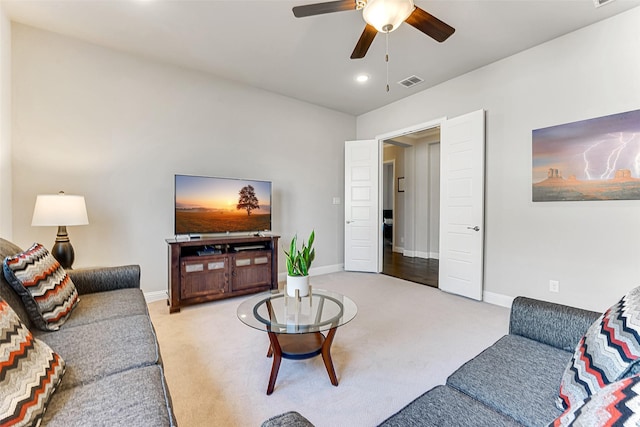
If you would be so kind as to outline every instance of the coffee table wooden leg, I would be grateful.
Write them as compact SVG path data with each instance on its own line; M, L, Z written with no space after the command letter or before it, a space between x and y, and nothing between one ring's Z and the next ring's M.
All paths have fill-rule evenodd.
M275 383L278 373L282 357L282 351L280 346L278 342L277 335L272 332L267 332L270 340L272 353L273 353L273 362L266 395L272 394L274 389Z
M338 382L337 378L333 364L330 352L331 345L336 332L338 328L333 328L329 330L329 331L322 346L322 352L321 352L324 363L332 384L331 385L338 386Z

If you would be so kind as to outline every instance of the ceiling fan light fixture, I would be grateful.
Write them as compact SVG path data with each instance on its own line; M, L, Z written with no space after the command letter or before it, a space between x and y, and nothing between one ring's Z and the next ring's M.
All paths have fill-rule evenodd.
M363 18L368 24L374 27L377 31L385 33L393 31L413 13L415 6L413 0L369 0L363 10Z
M357 0L355 1L356 5L356 10L361 10L366 6L367 2L367 0Z

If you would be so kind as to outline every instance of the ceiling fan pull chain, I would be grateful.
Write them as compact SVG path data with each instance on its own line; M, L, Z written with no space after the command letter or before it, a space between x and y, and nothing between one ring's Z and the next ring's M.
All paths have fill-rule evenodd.
M386 90L387 94L390 90L389 81L389 31L387 31L386 34L386 53L385 57L386 67Z

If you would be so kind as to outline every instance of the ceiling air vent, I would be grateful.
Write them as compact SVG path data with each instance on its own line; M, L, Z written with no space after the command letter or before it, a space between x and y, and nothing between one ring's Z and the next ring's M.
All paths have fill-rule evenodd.
M414 86L423 82L424 80L414 75L409 77L398 82L398 84L399 84L407 88Z
M615 0L593 0L595 7L599 7L609 3Z

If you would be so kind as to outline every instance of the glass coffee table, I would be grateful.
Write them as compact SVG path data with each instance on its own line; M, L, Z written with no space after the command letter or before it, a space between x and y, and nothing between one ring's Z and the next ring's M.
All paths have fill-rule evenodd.
M349 322L356 316L357 310L356 304L349 298L338 293L312 288L310 296L298 298L287 296L284 290L274 290L254 296L241 303L237 310L238 318L247 325L256 329L267 332L270 342L270 346L267 357L273 356L273 362L266 395L272 394L282 358L298 360L314 357L321 354L331 382L336 387L338 383L331 357L330 350L337 328Z

